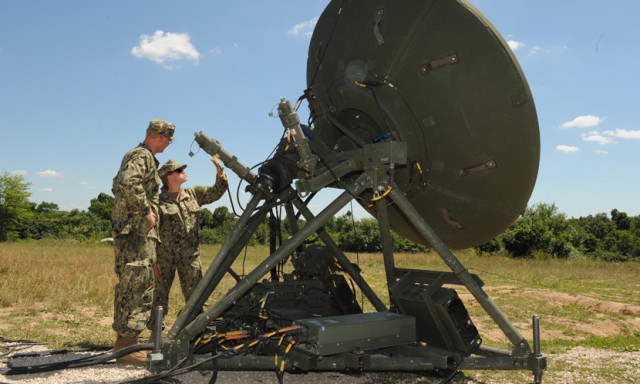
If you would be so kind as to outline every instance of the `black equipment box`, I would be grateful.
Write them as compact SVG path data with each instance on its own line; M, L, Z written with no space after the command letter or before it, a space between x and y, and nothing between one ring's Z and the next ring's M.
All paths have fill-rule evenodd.
M416 317L416 331L419 340L424 342L428 345L467 355L476 352L482 342L477 329L470 318L464 304L454 289L440 287L436 288L415 283L394 287L393 297L399 308L401 313Z

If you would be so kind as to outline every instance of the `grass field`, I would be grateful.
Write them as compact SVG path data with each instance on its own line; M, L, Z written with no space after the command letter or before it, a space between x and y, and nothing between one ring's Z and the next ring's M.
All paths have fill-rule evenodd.
M621 352L640 351L640 263L608 263L581 259L559 260L517 260L499 256L479 256L470 250L455 253L471 272L479 275L485 283L485 289L501 309L530 341L531 337L531 316L536 313L541 317L543 353L550 355L564 353L576 347L586 347ZM59 242L28 242L24 243L0 243L0 336L12 339L27 339L45 342L56 349L96 345L112 345L115 335L111 328L113 305L113 289L116 282L113 266L113 251L110 244L86 244ZM463 288L457 288L483 338L485 346L507 347L506 339L495 327L480 307ZM348 254L351 260L358 263L369 284L387 301L381 254ZM397 267L446 270L445 265L435 253L421 254L396 254ZM233 267L237 273L247 272L268 254L265 248L249 248ZM167 321L169 326L184 303L178 286L174 284ZM218 250L217 246L203 246L203 265L208 266ZM371 304L364 303L365 311L373 311ZM221 296L221 292L213 295L212 301ZM230 277L225 283L231 287Z

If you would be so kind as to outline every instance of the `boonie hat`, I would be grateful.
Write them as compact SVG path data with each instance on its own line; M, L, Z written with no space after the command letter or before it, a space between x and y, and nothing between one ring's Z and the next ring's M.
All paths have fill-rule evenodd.
M160 178L164 178L164 177L169 175L177 170L181 170L185 169L188 165L181 164L171 159L172 160L168 160L158 171L158 174Z
M173 140L173 136L175 129L175 125L169 122L164 120L157 119L155 120L151 120L148 127L148 131L161 135Z

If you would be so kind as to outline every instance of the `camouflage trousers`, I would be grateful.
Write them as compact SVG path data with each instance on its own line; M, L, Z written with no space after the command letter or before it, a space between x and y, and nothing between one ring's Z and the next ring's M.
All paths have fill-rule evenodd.
M118 280L115 290L114 299L114 321L112 327L120 337L136 337L146 328L149 320L153 301L154 281L153 268L156 261L156 239L133 235L122 235L114 237L115 262L115 270Z
M163 306L164 314L168 313L169 296L172 285L177 271L184 300L187 301L202 278L203 275L199 248L194 251L192 247L184 247L189 249L161 245L157 255L157 267L159 274L156 275L153 308L155 308L159 305ZM149 324L155 324L155 310Z

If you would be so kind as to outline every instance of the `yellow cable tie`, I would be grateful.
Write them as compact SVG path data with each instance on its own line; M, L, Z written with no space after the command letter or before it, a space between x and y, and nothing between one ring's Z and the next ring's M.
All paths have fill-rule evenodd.
M420 163L416 162L416 166L420 173L421 174L423 174L423 171L420 165Z
M290 350L295 342L296 341L292 341L287 347L285 350L285 355L287 355Z

